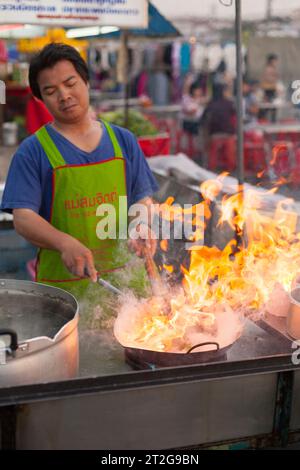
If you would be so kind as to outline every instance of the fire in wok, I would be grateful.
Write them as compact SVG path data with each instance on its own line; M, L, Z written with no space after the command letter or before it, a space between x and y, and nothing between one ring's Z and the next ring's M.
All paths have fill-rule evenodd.
M298 276L300 261L300 234L296 232L297 215L290 210L292 200L279 200L275 212L266 214L261 209L264 197L271 196L276 192L276 188L269 191L249 191L244 195L239 191L231 196L224 196L221 203L220 227L225 224L233 229L235 235L223 249L205 246L190 250L190 263L188 269L182 266L183 279L182 284L178 289L170 291L164 298L156 297L140 301L132 297L126 300L121 307L114 329L115 336L124 347L151 351L184 354L195 345L201 343L217 343L220 349L228 347L242 334L244 317L251 315L262 316L266 311L276 315L286 316L288 307L288 294L294 279ZM221 189L223 175L216 180L204 182L200 190L206 199L200 203L204 206L206 221L211 217L210 205ZM163 212L171 219L184 215L184 210L178 215L178 207L172 211L172 204L168 201L168 210ZM162 274L172 272L172 266L161 265ZM207 351L215 349L215 345L207 344L200 351ZM195 240L200 240L203 233L200 229L195 231ZM248 241L241 243L241 235L245 231ZM167 250L167 240L160 245L163 250ZM169 305L168 313L164 312L166 301Z

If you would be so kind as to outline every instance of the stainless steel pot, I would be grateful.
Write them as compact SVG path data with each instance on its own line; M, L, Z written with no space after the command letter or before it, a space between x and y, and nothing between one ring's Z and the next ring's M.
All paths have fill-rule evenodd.
M78 369L78 360L79 356L78 347L78 303L72 295L62 289L27 281L8 280L2 279L0 283L0 387L33 383L47 382L66 379L76 376Z
M290 294L290 305L287 317L287 323L286 325L288 334L295 339L300 339L300 286L298 286L292 290Z

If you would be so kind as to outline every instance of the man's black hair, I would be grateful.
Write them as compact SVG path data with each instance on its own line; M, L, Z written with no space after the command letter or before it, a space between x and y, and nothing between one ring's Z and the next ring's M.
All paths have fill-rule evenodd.
M34 96L42 100L42 98L37 80L40 72L46 68L50 68L60 61L67 60L71 62L77 72L86 84L88 82L89 78L88 68L86 63L75 48L66 44L60 43L50 43L43 48L40 52L33 57L30 63L29 74L29 85Z

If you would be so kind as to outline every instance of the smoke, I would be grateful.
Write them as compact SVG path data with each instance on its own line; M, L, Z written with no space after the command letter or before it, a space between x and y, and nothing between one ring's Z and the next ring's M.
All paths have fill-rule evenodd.
M126 260L125 267L100 276L124 293L121 297L104 288L103 286L97 283L95 284L91 282L79 299L80 313L80 318L79 327L82 331L87 330L104 330L111 331L121 305L127 297L133 291L138 298L143 298L151 296L151 288L145 268L143 260L132 254L128 254L126 247L122 245L117 254L117 259Z
M166 297L153 297L149 299L138 299L131 293L124 298L114 325L114 334L117 339L124 347L128 347L169 352L184 353L193 346L208 342L218 343L220 349L231 344L241 336L244 325L244 317L242 312L234 311L226 304L217 304L209 312L193 311L189 310L188 301L180 287L170 295L170 305L178 303L178 308L174 309L172 313L165 315L163 313L166 301ZM215 317L214 324L210 327L204 326L203 319L206 315ZM215 345L208 345L194 351L205 351L215 349ZM144 329L147 323L148 328Z

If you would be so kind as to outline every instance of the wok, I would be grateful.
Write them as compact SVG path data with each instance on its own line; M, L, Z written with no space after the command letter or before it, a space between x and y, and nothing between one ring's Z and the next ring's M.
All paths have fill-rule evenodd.
M141 349L137 348L125 347L125 361L135 369L153 369L157 367L169 367L185 365L190 365L215 361L226 359L226 354L232 345L232 343L224 347L220 348L219 343L210 341L208 342L200 343L190 348L186 353L164 352ZM208 346L212 346L212 349L194 352L197 349Z

